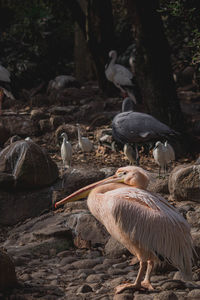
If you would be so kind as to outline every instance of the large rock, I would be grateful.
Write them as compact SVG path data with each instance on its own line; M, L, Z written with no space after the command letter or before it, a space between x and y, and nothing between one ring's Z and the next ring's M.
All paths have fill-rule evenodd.
M1 191L0 196L0 225L13 225L24 220L28 218L37 216L46 210L50 209L52 205L52 187L47 187L49 188L44 188L39 190L33 191L24 191L26 192L18 191L9 192L5 191Z
M33 136L37 134L38 130L37 124L34 124L33 120L30 119L30 115L28 114L11 114L13 115L6 116L2 116L3 120L3 123L6 129L11 132L12 136L13 134L25 137L28 136ZM7 138L6 141L8 138L7 136Z
M0 250L0 291L3 291L9 288L12 288L16 286L17 282L16 276L15 269L13 262L6 252L2 250Z
M0 172L11 174L14 176L15 180L16 187L31 188L38 188L50 185L58 178L58 169L56 164L52 161L50 157L45 151L32 141L26 141L22 140L13 143L4 149L0 153ZM8 178L5 179L8 181Z
M4 124L0 123L0 145L3 145L9 137L10 136L10 132L9 132L8 128L5 127Z
M180 165L175 168L171 173L169 179L169 189L170 193L175 200L180 201L184 200L187 201L193 201L200 202L200 165Z

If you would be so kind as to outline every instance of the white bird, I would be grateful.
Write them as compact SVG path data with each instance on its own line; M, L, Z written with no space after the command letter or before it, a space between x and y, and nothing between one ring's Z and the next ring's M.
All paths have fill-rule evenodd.
M166 153L165 152L166 158L166 162L167 164L170 163L170 162L175 160L175 153L173 147L167 142L169 141L165 141L165 144L164 145Z
M152 290L151 280L151 272L155 263L159 263L166 261L180 270L184 280L192 280L192 270L193 244L189 225L182 215L165 199L159 195L150 192L146 189L150 180L147 172L141 168L130 166L119 168L113 176L87 186L77 191L55 204L56 208L70 201L80 200L89 194L87 201L88 207L93 216L103 224L111 235L129 250L132 254L136 255L140 263L139 271L134 283L124 283L116 287L116 293L120 293L126 289L140 290L145 289Z
M12 99L13 100L15 99L11 92L7 89L9 89L9 85L11 81L10 76L11 76L9 71L4 67L1 64L0 67L0 114L2 114L2 103L4 95L8 98ZM5 87L6 85L6 89Z
M133 165L136 161L136 153L130 144L125 144L123 150L125 155L128 159L130 163L130 165Z
M109 56L111 59L110 63L106 65L105 70L105 74L108 80L112 82L116 87L120 89L123 94L129 93L128 94L129 96L134 102L136 105L136 98L133 92L134 88L133 81L132 83L133 75L128 69L121 65L115 63L117 58L117 52L114 50L113 50L109 52Z
M71 144L68 140L68 137L66 133L62 133L61 136L63 139L63 141L61 147L61 156L63 163L64 167L69 167L71 166L72 154L72 148Z
M78 134L78 144L80 148L82 151L83 152L91 152L93 148L93 144L91 142L87 137L82 137L81 135L80 126L81 125L77 124Z
M158 143L157 141L153 150L153 156L155 161L159 166L159 177L161 172L163 170L164 174L165 173L166 167L166 158L165 151L166 153L165 147L159 140Z

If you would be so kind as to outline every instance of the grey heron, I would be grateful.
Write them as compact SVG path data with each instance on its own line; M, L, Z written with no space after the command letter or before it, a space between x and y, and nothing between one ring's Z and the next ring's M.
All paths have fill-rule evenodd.
M158 140L169 139L170 137L174 137L178 135L178 133L169 127L152 116L148 114L139 112L130 111L126 111L118 114L115 116L112 122L112 135L115 141L123 145L127 143L131 144L134 143L136 152L136 162L139 163L139 156L138 151L137 144L145 144L154 142Z

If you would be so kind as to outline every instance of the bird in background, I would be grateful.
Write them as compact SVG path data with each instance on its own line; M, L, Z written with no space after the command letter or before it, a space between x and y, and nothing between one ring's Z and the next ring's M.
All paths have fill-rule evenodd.
M79 147L82 151L83 153L87 152L91 152L93 148L93 145L91 141L86 137L81 136L81 133L80 124L77 123L76 126L77 124L78 136L78 143Z
M136 105L137 101L134 93L134 89L135 87L133 81L133 74L125 67L119 64L116 64L117 54L116 50L111 50L109 53L110 62L106 65L105 70L105 74L107 79L113 83L122 93L124 96L128 94L128 95L133 101Z
M175 153L171 145L166 141L164 145L162 142L158 141L158 143L157 141L153 150L153 156L155 161L159 166L159 176L160 176L162 169L164 174L166 173L168 169L168 165L171 161L175 160Z
M150 174L140 167L126 166L118 169L113 176L89 185L73 193L55 204L55 208L68 202L77 200L85 197L89 195L87 199L87 204L90 211L106 228L113 238L117 240L128 249L131 253L137 257L140 263L138 273L134 283L125 283L116 287L116 293L119 293L128 288L136 290L144 289L153 290L150 279L151 272L155 264L166 261L176 267L181 273L184 280L192 280L192 272L193 244L189 225L182 215L162 197L160 195L147 191L147 187L150 180Z
M112 125L112 135L114 140L118 143L122 145L129 143L135 145L136 159L137 164L139 164L140 157L139 156L138 145L145 145L154 143L156 140L161 139L161 140L170 138L171 137L176 137L180 134L152 116L148 114L129 110L130 111L125 111L118 114L113 118ZM131 103L127 105L130 100L129 98L126 98L122 104L122 108L127 106L130 107Z
M173 148L168 142L169 141L165 141L164 148L165 146L166 154L166 163L168 164L175 160L175 152Z
M9 71L4 67L1 64L0 66L0 114L2 114L2 104L4 96L13 100L15 99L10 90L9 92L10 86L9 86L11 82L10 76L11 76Z
M134 109L136 106L132 99L130 97L126 97L126 99L125 97L122 103L122 112L130 111L134 111Z
M61 147L61 156L63 163L64 168L71 167L72 155L72 151L73 153L71 144L68 140L68 137L66 133L65 132L61 134L61 136L63 139L63 141Z
M133 165L136 161L136 153L133 148L130 144L125 144L123 150L125 155L128 159L130 163L130 165Z

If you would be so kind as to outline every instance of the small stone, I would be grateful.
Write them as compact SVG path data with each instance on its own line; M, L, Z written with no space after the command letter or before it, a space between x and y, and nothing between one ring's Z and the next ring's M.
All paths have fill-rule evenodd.
M75 259L77 258L73 257L69 256L71 257L65 257L60 261L60 265L63 266L64 266L77 260Z
M134 295L134 300L154 300L154 297L151 295L149 295L136 293Z
M133 300L133 293L131 292L127 293L129 292L127 292L123 293L114 295L113 300Z
M107 272L108 272L109 275L120 275L128 273L124 270L122 269L117 269L109 268Z
M187 296L189 297L186 299L200 299L200 289L195 289L191 291L190 291Z
M85 284L81 286L80 286L77 291L79 293L85 293L92 292L93 291L91 287L89 285Z
M102 280L106 280L110 277L108 275L104 274L92 274L88 276L86 280L86 281L90 283L104 281Z
M171 291L164 291L156 295L153 299L156 300L176 300L178 299L175 293Z
M185 289L185 283L183 281L177 280L167 280L169 281L165 282L161 285L161 289L164 290L180 289Z
M95 259L85 259L77 261L73 263L72 262L72 266L76 269L83 269L92 268L96 265L102 262L102 258L99 258Z

